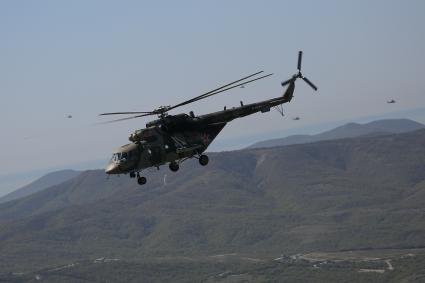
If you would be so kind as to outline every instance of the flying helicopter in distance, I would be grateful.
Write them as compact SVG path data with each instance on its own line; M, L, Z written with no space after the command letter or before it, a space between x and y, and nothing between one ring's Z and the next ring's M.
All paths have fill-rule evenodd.
M263 71L257 72L227 84L180 103L172 106L162 106L151 111L129 112L114 112L98 114L102 116L111 115L132 115L132 116L105 122L109 123L148 116L157 115L158 119L146 123L146 128L137 130L129 136L130 143L120 147L114 151L111 159L105 170L105 174L129 174L130 178L137 178L138 184L142 185L146 183L146 177L140 175L141 171L148 168L161 166L168 163L170 170L174 172L179 171L179 164L190 158L197 158L201 166L208 165L209 157L203 153L229 121L259 112L263 113L269 112L272 107L277 107L292 100L295 87L295 81L300 78L316 91L317 87L301 73L302 51L299 51L298 56L297 73L287 80L281 83L282 87L287 86L282 96L254 103L244 105L242 101L240 106L227 109L203 115L197 116L191 110L189 114L182 113L174 115L168 114L169 111L177 108L229 90L270 76L273 74L261 75ZM278 111L283 115L283 110Z
M393 99L391 99L387 101L387 103L392 104L392 103L396 103L397 102Z
M302 119L298 116L295 117L291 120L295 120L296 121Z

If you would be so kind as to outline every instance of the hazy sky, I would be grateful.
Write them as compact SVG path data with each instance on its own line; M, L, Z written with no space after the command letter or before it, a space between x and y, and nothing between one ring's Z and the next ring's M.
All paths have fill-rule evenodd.
M258 114L235 121L228 125L212 146L212 150L228 149L247 145L259 140L283 136L290 133L313 132L348 121L365 121L383 117L410 118L425 123L425 1L312 1L94 1L0 1L0 127L1 131L0 196L17 185L17 180L24 182L44 172L58 168L82 168L108 161L112 149L126 143L129 133L143 126L150 119L144 119L104 125L95 124L102 121L96 114L112 111L148 111L160 105L172 105L261 69L276 75L245 87L182 108L172 113L195 111L196 115L218 110L225 106L237 106L240 99L247 103L281 95L280 82L295 73L297 50L304 50L303 72L320 88L316 94L302 82L298 83L294 100L285 106L286 117L282 118L277 112ZM398 104L387 104L385 100L395 98ZM302 116L301 121L292 121L292 116Z

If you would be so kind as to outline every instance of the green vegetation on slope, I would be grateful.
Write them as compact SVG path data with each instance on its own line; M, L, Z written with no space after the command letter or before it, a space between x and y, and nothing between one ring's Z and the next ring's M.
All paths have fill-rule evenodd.
M250 150L212 154L211 163L205 168L191 162L184 164L179 172L173 173L163 169L150 174L148 186L141 188L127 177L106 179L102 171L89 171L72 180L25 198L0 205L0 270L6 272L28 272L51 266L100 257L117 258L129 261L166 256L202 256L237 252L265 256L275 256L302 252L378 248L408 248L425 246L425 225L423 195L425 191L425 130L406 134L332 141L270 149Z

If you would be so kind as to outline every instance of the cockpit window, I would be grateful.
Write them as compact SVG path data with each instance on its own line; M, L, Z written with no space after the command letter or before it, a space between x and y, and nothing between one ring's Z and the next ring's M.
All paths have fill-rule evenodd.
M111 161L116 162L120 159L120 153L114 153L112 156Z
M127 153L123 152L125 153L114 153L111 159L111 161L118 163L118 162L122 161L122 160L127 158Z
M139 156L139 153L137 149L136 150L132 150L128 152L125 152L115 153L112 155L111 162L118 163L119 163L125 160L138 160Z

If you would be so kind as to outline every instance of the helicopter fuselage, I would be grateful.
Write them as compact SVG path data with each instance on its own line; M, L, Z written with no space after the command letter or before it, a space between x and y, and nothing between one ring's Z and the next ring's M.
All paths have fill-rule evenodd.
M113 156L105 171L108 174L125 174L129 173L133 174L150 167L158 167L164 164L179 162L192 157L200 157L229 121L259 112L269 112L272 107L291 101L295 87L294 82L291 82L283 95L279 97L255 103L244 105L241 101L241 106L227 109L203 115L195 116L192 111L190 114L167 115L146 124L146 128L135 131L129 138L131 143L123 146L114 151Z

